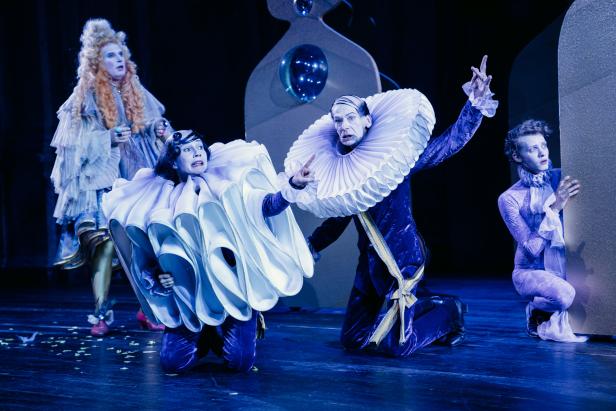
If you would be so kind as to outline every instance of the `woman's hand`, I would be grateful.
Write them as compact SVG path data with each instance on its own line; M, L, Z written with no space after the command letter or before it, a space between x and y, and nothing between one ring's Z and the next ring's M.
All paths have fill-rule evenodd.
M129 127L123 126L118 126L109 130L111 138L111 142L113 146L123 143L127 142L131 136L131 131Z
M169 124L166 119L160 119L156 122L155 127L155 131L156 137L160 138L166 135Z
M314 180L314 172L310 168L310 166L314 160L317 154L313 154L310 158L295 174L291 179L292 185L303 189L306 185Z
M578 180L572 179L568 175L561 180L557 189L554 194L556 199L555 203L551 207L555 212L559 212L564 209L569 199L575 196L579 193L581 186Z
M174 286L174 280L172 275L168 273L163 273L158 275L159 279L161 285L165 288L170 288Z

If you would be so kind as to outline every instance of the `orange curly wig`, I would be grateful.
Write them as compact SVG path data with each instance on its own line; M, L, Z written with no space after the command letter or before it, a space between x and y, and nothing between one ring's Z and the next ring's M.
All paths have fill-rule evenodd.
M77 123L80 119L86 93L92 89L96 97L97 107L102 115L105 126L110 129L116 125L119 115L113 93L112 79L102 66L101 48L110 43L114 43L121 47L126 61L126 74L117 86L119 88L127 119L131 124L132 132L140 132L144 127L144 105L140 82L136 73L137 67L135 63L130 60L130 52L125 43L125 32L115 32L108 21L103 19L93 19L86 22L81 38L82 47L79 56L79 66L77 72L78 81L74 91L75 99L72 107L73 117Z

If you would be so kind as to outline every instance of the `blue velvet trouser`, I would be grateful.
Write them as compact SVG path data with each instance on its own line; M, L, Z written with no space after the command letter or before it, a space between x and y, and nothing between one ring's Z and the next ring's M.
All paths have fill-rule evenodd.
M455 322L458 317L456 304L451 297L433 297L429 298L421 298L409 309L405 310L405 329L406 343L399 345L400 325L400 320L398 319L387 336L382 340L378 347L378 351L390 356L401 357L409 356L417 350L428 345L453 331ZM369 339L383 316L380 312L385 298L376 294L368 295L353 286L349 300L341 334L341 341L344 347L351 350L369 348ZM388 308L393 303L389 302Z
M224 358L228 368L235 371L246 372L250 370L254 364L256 352L256 336L258 312L253 310L252 318L247 321L240 321L230 317L219 327L205 326L201 332L193 332L182 326L175 328L166 328L162 341L162 345L160 354L161 366L166 373L178 373L186 371L193 367L199 359L205 356L209 350Z

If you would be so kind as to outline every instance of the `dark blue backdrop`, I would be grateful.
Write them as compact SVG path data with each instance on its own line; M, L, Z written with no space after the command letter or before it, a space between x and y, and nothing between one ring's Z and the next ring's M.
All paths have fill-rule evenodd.
M0 269L23 276L44 271L54 250L55 232L51 214L55 200L48 179L55 155L48 147L56 125L55 111L74 87L81 28L88 17L106 17L116 29L124 30L143 83L166 105L168 117L176 128L197 128L214 140L223 141L243 137L243 91L251 70L283 34L288 24L270 17L264 0L224 1L53 1L15 1L4 2L0 16ZM508 83L512 62L523 47L569 7L570 1L544 0L473 1L467 0L412 1L404 0L378 1L352 1L353 7L344 4L325 17L328 24L372 53L380 69L404 87L418 88L429 97L437 112L436 134L448 126L455 118L466 99L459 86L470 78L470 65L478 65L484 52L490 55L488 70L495 76L492 87L502 104L496 117L484 123L472 142L459 155L436 169L418 175L413 182L415 216L433 255L430 272L509 276L512 244L496 209L496 197L510 184L509 169L502 154L502 139L508 128ZM384 89L392 87L383 80Z

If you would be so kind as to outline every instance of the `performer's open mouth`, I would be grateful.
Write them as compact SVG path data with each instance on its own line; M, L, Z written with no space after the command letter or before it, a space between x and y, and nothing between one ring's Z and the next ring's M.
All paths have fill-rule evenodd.
M202 161L199 160L194 162L190 165L193 167L199 167L204 165L203 161Z

